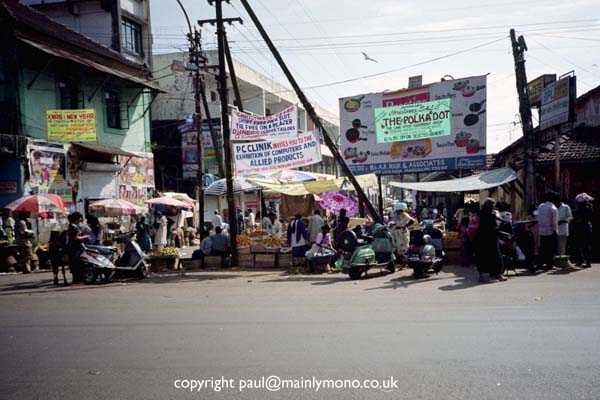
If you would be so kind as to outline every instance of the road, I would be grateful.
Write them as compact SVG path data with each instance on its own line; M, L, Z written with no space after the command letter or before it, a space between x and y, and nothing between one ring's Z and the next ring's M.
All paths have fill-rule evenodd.
M206 398L229 399L299 398L358 399L599 399L600 391L600 265L586 270L555 271L534 276L518 276L501 283L478 284L475 272L456 267L424 281L414 281L406 270L390 275L375 274L356 283L339 274L290 276L274 271L202 271L179 276L152 277L144 281L122 281L97 286L52 287L49 273L0 276L0 374L0 399L177 399ZM273 393L265 389L239 390L240 381L274 375L284 379L368 380L395 377L398 387L389 390L356 388L284 389ZM237 387L216 392L206 388L194 393L174 387L177 379L204 379L230 378Z

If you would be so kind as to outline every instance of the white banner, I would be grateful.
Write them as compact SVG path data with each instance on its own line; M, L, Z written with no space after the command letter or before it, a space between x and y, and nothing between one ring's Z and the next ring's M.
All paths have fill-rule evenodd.
M263 141L259 141L240 143L234 143L232 147L235 163L236 175L240 176L245 175L281 171L279 170L296 168L321 162L320 143L316 136L313 132L306 132L293 137Z
M232 115L231 136L233 140L259 139L264 138L280 137L292 135L296 135L298 131L298 127L297 106L292 106L276 114L269 116L256 116L247 114L237 111L233 111Z

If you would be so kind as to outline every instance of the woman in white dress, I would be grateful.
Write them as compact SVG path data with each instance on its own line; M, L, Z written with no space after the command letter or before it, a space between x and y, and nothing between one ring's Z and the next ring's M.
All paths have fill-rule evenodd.
M167 221L166 217L159 212L156 212L156 222L158 226L156 233L156 237L157 247L159 251L165 247L167 243Z

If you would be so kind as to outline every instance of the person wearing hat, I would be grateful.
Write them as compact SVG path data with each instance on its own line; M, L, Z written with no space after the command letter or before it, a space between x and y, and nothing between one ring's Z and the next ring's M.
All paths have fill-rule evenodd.
M578 260L576 265L586 268L591 267L592 224L593 207L591 202L595 199L584 192L576 196L575 200L576 202L573 214L572 228L573 234L573 253Z
M393 231L393 235L394 247L395 247L397 256L401 256L405 254L408 248L410 239L410 234L407 228L412 225L415 221L407 212L408 208L407 204L403 202L395 204L395 215L393 219L394 226Z

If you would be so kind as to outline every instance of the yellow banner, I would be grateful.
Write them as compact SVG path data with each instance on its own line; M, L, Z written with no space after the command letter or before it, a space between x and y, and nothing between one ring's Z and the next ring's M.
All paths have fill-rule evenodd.
M80 110L46 110L48 141L67 142L97 142L96 120L95 109L82 109Z

